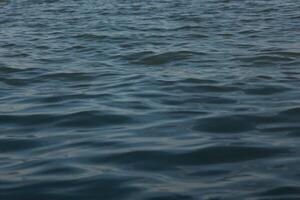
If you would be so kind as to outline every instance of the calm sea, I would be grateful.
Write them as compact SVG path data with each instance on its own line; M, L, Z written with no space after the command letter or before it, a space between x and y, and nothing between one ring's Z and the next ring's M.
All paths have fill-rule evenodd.
M300 200L300 1L294 0L87 0L0 0L0 200Z

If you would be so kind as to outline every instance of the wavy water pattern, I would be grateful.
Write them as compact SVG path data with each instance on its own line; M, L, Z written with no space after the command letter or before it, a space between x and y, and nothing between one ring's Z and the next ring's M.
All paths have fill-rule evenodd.
M293 0L184 0L152 0L146 1L112 0L0 0L0 200L99 200L141 200L275 200L279 199L292 200L300 199L299 141L300 133L300 25L300 2Z

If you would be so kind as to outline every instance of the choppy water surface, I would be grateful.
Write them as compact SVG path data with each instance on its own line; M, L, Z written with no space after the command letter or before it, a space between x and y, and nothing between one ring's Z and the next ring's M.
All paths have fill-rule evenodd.
M96 0L0 0L0 199L7 200L99 200L133 200L220 200L247 199L251 200L300 199L300 122L300 2L295 0L162 0L136 1L116 0L112 1Z

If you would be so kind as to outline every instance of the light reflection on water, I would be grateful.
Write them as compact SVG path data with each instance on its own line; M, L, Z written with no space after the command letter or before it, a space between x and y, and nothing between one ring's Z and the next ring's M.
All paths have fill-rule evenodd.
M149 200L168 199L299 199L299 179L298 138L300 133L299 118L300 114L299 101L299 67L300 61L298 21L300 5L295 1L234 1L200 0L150 1L92 0L84 1L34 0L0 1L0 129L0 199L44 199L145 199Z

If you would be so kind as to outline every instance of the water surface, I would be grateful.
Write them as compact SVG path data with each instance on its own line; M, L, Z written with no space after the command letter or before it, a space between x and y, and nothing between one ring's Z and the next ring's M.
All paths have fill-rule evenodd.
M11 200L115 200L241 200L275 200L279 199L292 200L300 199L299 139L300 133L300 25L300 2L293 0L184 0L151 0L147 1L103 0L0 0L0 199Z

